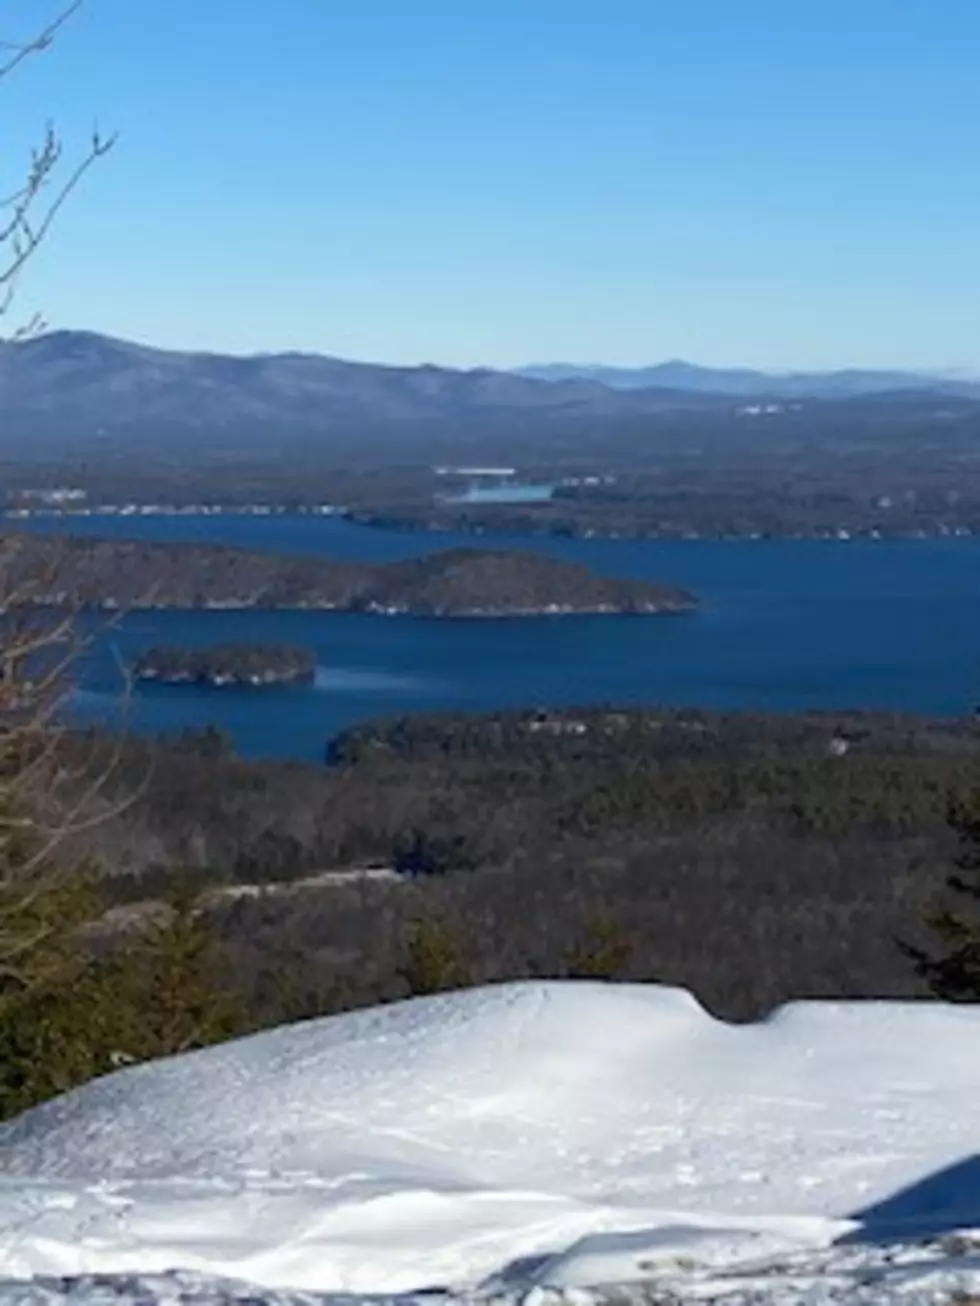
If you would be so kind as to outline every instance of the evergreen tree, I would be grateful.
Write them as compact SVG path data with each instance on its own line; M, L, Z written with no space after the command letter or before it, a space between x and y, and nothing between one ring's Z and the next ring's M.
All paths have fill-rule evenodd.
M619 924L608 916L600 915L589 920L582 935L568 952L565 959L564 974L568 978L613 980L620 977L631 960L634 949L632 944Z
M26 819L0 823L0 1001L0 1120L113 1068L115 1051L126 1039L131 1022L119 996L117 967L109 960L96 958L84 940L83 930L102 910L97 878L91 869L73 864L69 858L60 866L55 855L48 853L38 830Z
M6 1003L0 1023L0 1120L8 1117L127 1063L130 1058L126 1050L133 1027L133 1011L119 997L119 984L123 973L117 964L76 959L75 963Z
M409 928L405 948L405 957L400 972L411 996L422 996L465 987L473 981L461 959L457 937L445 922L429 916L424 916L413 922Z
M224 989L216 939L190 894L175 893L160 920L149 923L125 941L110 941L98 955L82 930L98 909L97 885L92 876L78 874L37 894L28 912L21 904L17 914L25 944L20 972L0 988L0 1120L122 1066L207 1045L246 1031L244 1016Z
M229 993L221 970L220 957L215 935L190 888L178 885L169 895L162 918L150 924L124 956L129 978L123 989L135 1019L128 1050L133 1059L143 1060L200 1048L243 1032L246 1026L245 1015Z
M903 941L898 944L935 996L946 1001L963 1002L980 1002L980 805L955 804L950 810L948 820L959 836L960 850L954 862L955 870L945 881L952 900L928 915L927 923L936 938L936 947L931 950Z

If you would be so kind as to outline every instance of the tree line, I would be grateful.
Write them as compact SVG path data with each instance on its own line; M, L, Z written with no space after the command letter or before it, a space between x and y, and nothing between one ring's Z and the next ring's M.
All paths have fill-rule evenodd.
M350 730L335 741L328 767L241 761L218 731L166 741L65 733L51 758L58 775L101 777L91 824L58 840L58 857L71 857L72 875L56 877L25 914L8 914L7 927L25 943L31 978L1 995L0 1110L11 1111L117 1065L280 1023L462 985L541 975L655 981L688 986L715 1014L736 1020L756 1018L780 1002L805 997L906 997L956 989L956 975L940 980L923 922L934 907L980 784L980 731L973 721L934 721L869 714L755 715L613 709L405 718ZM394 869L396 876L300 885L313 872L371 865ZM259 894L226 892L240 882L267 886Z

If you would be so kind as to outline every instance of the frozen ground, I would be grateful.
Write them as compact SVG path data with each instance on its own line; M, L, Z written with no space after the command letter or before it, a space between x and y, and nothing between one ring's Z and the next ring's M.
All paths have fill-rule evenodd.
M0 1302L340 1302L349 1294L493 1300L766 1303L938 1303L980 1288L980 1254L968 1232L980 1224L980 1008L888 1003L799 1003L759 1025L736 1027L714 1021L685 993L651 986L554 983L514 985L437 998L302 1025L112 1076L0 1128Z

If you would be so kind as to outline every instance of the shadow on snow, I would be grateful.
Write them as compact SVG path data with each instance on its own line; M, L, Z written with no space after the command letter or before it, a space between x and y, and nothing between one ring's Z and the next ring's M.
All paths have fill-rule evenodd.
M846 1244L936 1237L953 1231L980 1227L980 1155L975 1154L924 1177L881 1200L851 1214L850 1218L859 1221L861 1226L838 1240Z

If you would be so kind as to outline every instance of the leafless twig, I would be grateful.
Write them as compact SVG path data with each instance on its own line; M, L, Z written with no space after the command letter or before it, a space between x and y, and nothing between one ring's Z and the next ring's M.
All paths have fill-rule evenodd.
M12 192L0 198L0 320L9 313L23 269L48 235L57 216L93 165L113 147L117 135L104 136L96 127L86 151L65 177L59 175L63 157L63 143L53 124L48 123L39 145L32 148L23 181ZM23 42L2 44L6 57L0 56L0 82L11 74L26 60L49 49L61 29L83 4L83 0L72 0L45 27ZM10 339L22 339L42 329L45 323L36 315L11 333Z

